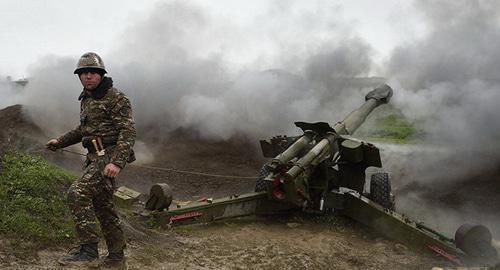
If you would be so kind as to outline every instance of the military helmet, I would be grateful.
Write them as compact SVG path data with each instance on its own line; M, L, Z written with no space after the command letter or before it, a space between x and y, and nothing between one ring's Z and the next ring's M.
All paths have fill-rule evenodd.
M77 66L74 72L74 74L79 74L85 70L94 70L102 75L106 73L105 67L103 62L100 56L97 54L93 52L87 52L81 56L77 63Z

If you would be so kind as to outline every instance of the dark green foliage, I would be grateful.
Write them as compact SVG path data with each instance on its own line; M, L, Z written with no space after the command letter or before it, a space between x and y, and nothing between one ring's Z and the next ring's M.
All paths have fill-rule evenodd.
M376 121L375 128L367 132L369 137L385 140L393 141L401 143L405 143L409 140L413 139L419 135L417 130L403 115L397 114L391 114L382 118L381 118Z
M0 171L0 233L10 238L28 240L41 245L56 245L74 237L73 226L69 210L66 205L64 192L75 177L70 173L48 162L40 157L17 153L10 153L3 156Z
M398 139L406 139L410 137L415 134L416 130L415 129L404 117L396 115L390 115L381 121L384 128L389 134Z

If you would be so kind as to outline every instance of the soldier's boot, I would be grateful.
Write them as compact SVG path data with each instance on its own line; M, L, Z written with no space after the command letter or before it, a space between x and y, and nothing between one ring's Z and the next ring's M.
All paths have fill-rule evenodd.
M100 265L101 269L127 269L126 263L126 259L123 250L122 251L116 252L111 252L108 254Z
M84 264L91 263L95 261L99 258L98 249L98 242L94 243L82 244L80 247L80 249L72 254L67 255L58 260L58 262L62 265L71 265Z

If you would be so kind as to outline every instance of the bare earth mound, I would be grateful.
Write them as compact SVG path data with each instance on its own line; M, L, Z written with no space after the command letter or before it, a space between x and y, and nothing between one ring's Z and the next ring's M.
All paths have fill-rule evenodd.
M5 152L19 149L26 150L30 150L36 142L36 138L40 137L44 133L34 124L25 118L22 112L22 105L13 105L0 110L0 153L2 156Z

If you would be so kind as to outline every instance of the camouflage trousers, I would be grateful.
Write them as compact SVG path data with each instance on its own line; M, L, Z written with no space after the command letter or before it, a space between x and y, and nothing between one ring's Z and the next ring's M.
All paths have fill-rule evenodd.
M94 154L89 154L83 174L80 178L73 182L68 191L68 203L74 218L77 236L80 244L99 242L99 233L96 219L100 222L101 231L105 239L109 252L119 252L125 248L125 241L120 219L114 207L112 200L112 196L114 187L111 179L103 175L103 170L105 166L109 161L108 155L98 157Z

